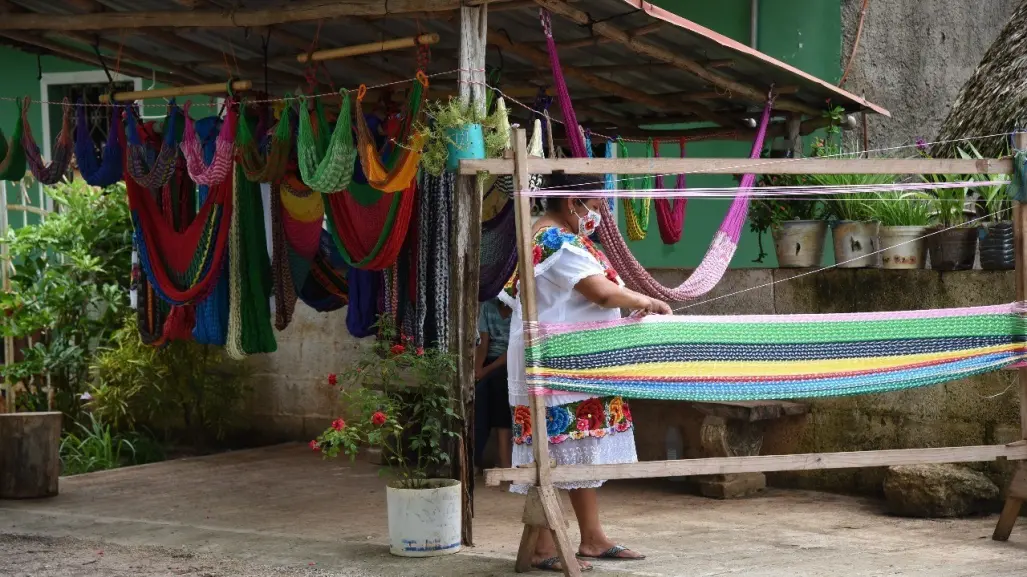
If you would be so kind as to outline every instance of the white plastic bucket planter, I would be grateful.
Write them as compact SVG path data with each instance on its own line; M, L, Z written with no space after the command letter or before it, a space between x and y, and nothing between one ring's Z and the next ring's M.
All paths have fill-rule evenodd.
M881 226L880 231L880 243L882 251L882 269L921 269L925 267L926 253L926 243L924 237L927 228L923 226Z
M386 488L390 552L394 555L408 557L427 557L453 554L461 550L461 485L459 481L448 479L430 479L425 482L427 488L421 489L396 488L397 482L390 483Z

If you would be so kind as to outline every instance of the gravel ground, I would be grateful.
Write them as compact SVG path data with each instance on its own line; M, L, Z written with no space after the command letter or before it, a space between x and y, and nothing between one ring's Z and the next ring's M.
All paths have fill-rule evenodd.
M126 547L113 544L69 538L58 538L0 534L0 575L12 577L275 577L319 577L354 576L358 574L329 571L313 566L302 568L279 567L246 563L234 559L203 553L194 553L187 550L162 547Z

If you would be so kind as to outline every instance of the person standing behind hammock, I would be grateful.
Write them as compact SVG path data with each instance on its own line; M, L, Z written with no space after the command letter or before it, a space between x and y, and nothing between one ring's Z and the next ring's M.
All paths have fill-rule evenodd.
M475 355L475 446L474 461L477 466L481 466L486 445L492 430L496 430L498 453L498 467L510 468L511 418L507 403L508 393L506 358L510 327L510 309L496 298L480 304L478 324L479 333Z
M672 314L668 304L627 289L607 259L588 238L598 227L600 220L599 207L606 199L554 197L547 202L547 212L534 224L532 248L539 320L545 322L592 322L617 320L624 309L660 314ZM593 465L637 462L632 416L627 403L619 396L605 397L557 391L544 397L547 407L547 432L551 457L560 465ZM513 440L512 463L514 467L533 462L531 442L539 437L532 429L525 372L523 323L518 294L518 281L516 273L498 297L513 310L507 360L510 404L513 414ZM572 483L556 483L557 488L568 490L582 536L577 556L595 559L643 559L642 555L615 543L607 537L600 522L597 489L604 481L584 481ZM550 531L541 531L532 561L536 569L563 571ZM552 188L571 189L578 186L593 187L602 178L554 174L549 183ZM527 493L528 485L511 485L511 492ZM579 560L583 570L591 569L591 564Z

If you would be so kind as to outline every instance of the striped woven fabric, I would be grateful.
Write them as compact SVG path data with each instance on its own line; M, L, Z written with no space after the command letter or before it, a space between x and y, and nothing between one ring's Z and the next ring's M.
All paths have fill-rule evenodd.
M526 348L527 384L534 395L562 391L641 398L698 401L735 401L823 397L885 392L935 384L1000 369L1027 359L1026 328L1023 303L994 306L880 313L746 316L680 316L628 318L606 323L553 324L540 322L538 339Z

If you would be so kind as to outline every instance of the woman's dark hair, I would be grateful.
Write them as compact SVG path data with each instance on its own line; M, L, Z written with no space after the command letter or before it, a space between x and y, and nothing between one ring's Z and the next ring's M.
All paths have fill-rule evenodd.
M553 173L544 182L543 187L565 190L572 190L577 189L586 190L593 189L601 185L601 178L596 175L580 174ZM567 197L549 197L546 201L546 211L552 213L558 213L562 211L566 205Z

